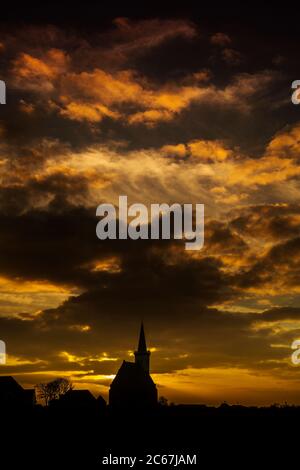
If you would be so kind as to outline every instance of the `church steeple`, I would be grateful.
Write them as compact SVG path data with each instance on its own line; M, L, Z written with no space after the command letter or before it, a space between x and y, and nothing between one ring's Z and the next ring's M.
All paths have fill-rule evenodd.
M150 351L147 350L143 322L141 324L139 339L137 352L136 350L135 353L135 363L140 365L145 371L148 375L150 371Z
M143 322L141 324L139 339L138 348L138 352L146 352L147 350L145 336Z

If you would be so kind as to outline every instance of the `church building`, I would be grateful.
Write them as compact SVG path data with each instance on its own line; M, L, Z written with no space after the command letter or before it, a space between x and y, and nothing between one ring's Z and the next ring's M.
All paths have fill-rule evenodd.
M109 394L109 404L114 407L131 408L148 408L157 405L157 389L150 375L150 351L147 350L143 322L140 329L140 333L137 351L135 351L135 362L129 362L124 360L114 379L111 384Z

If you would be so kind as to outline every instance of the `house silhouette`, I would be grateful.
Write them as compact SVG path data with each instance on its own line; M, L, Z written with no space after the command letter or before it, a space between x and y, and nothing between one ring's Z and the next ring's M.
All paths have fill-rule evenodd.
M36 403L36 397L34 389L24 389L13 377L9 376L0 376L0 407L5 409L10 408L20 408L33 407Z
M88 390L73 390L73 389L60 396L59 400L55 400L50 404L53 406L65 409L90 410L103 410L107 404L101 395L96 399L92 393Z
M114 379L111 384L109 394L109 402L110 406L118 408L148 408L157 405L157 389L150 375L150 351L147 350L143 322L141 325L137 352L135 350L135 362L129 362L124 360Z

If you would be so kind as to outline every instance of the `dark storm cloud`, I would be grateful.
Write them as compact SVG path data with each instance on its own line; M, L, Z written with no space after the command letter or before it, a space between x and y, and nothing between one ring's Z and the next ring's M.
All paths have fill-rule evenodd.
M198 260L187 258L183 259L177 264L172 262L172 252L167 250L173 245L183 249L182 244L170 241L135 241L127 240L123 241L113 240L101 241L97 239L95 232L97 220L93 209L76 208L68 207L62 194L61 199L58 192L57 198L52 201L47 211L33 211L18 215L2 215L0 243L3 254L1 261L1 272L10 277L20 277L28 279L46 279L52 282L71 284L83 287L103 289L102 295L106 298L119 292L127 298L134 296L149 298L154 297L167 298L175 291L177 297L199 297L203 304L214 302L220 297L227 297L230 291L228 281L221 273L219 262L209 257ZM120 259L121 273L92 272L92 263L115 255ZM73 185L74 191L79 188Z
M218 250L219 253L234 252L242 252L247 249L247 245L246 241L242 237L242 236L232 229L231 222L227 223L213 220L208 223L206 227L206 231L208 239L207 244L210 250Z
M235 210L235 214L231 221L231 226L241 234L246 233L254 235L260 233L262 236L269 237L275 240L281 240L284 238L294 238L299 232L299 226L300 222L299 218L300 214L300 210L299 205L295 204L264 204L266 205L252 206L239 210Z
M299 286L300 274L299 266L300 246L300 238L296 237L285 242L280 243L272 247L269 251L250 267L250 269L238 275L237 283L241 288L245 288L268 285L278 283L281 287L287 290Z

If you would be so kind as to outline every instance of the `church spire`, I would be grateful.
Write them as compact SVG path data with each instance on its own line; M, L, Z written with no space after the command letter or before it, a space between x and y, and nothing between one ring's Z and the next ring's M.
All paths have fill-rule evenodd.
M143 321L141 324L140 331L138 347L138 352L147 352L146 342L144 330Z
M143 322L141 323L140 332L138 346L138 350L134 352L135 356L135 363L140 365L148 375L150 372L150 351L147 350L146 343L144 328Z

